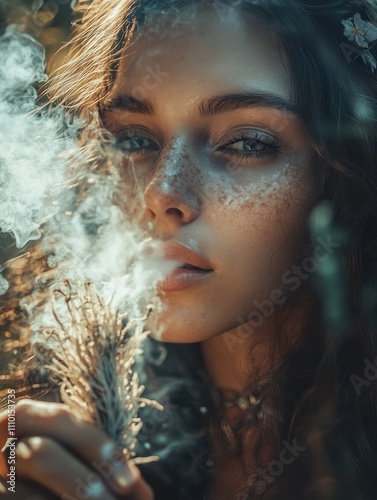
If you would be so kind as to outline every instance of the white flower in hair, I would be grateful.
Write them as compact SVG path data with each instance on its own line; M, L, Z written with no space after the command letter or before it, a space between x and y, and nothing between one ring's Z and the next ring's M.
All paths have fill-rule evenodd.
M357 45L361 47L367 48L369 47L368 42L372 42L377 40L377 27L372 24L371 22L362 20L362 19L359 13L356 13L353 17L346 20L341 20L344 27L344 35L351 41L355 41Z
M377 27L372 23L368 21L365 21L365 37L368 42L374 42L376 39L377 41Z

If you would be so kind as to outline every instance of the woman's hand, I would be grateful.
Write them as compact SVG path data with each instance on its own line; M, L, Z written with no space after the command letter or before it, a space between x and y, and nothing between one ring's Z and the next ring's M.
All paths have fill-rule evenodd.
M16 403L16 427L15 466L16 470L15 493L8 491L8 485L11 459L11 447L7 447L0 452L0 472L4 492L0 494L0 498L19 499L26 500L30 499L47 500L58 497L64 500L113 500L120 498L127 500L153 500L154 496L151 489L142 478L137 467L124 461L122 454L113 441L101 431L92 425L78 419L73 415L67 406L62 404L23 399ZM7 410L0 413L0 450L8 443L8 433Z

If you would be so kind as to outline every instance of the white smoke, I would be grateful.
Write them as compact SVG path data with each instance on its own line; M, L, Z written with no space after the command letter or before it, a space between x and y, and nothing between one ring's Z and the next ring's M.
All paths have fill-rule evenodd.
M41 46L26 34L17 32L16 27L10 26L0 40L0 210L0 230L14 235L18 249L24 247L28 241L39 239L41 220L46 214L44 204L45 196L62 182L64 161L59 161L59 152L67 146L58 136L56 121L45 119L37 113L35 85L46 80L44 72L44 52Z
M119 179L116 166L105 175L91 172L76 144L77 133L83 125L80 121L66 118L61 111L46 111L38 107L36 85L46 81L44 50L33 38L11 26L0 39L0 232L9 233L14 237L18 248L23 248L29 241L40 239L43 224L42 245L47 254L52 249L48 264L56 270L57 279L68 280L73 284L90 280L106 301L113 300L114 306L125 308L130 314L139 315L154 295L156 283L167 275L177 264L157 258L149 258L143 250L146 245L145 235L127 222L122 210L113 202ZM68 167L74 160L77 165L79 182L90 185L87 196L79 203L75 200L74 189L68 189L73 177L67 178ZM6 292L8 285L4 278L0 276L0 294ZM29 298L24 305L30 312L32 305ZM154 243L154 254L158 254L159 244ZM109 154L115 163L118 155L112 155L109 147Z
M179 265L175 262L161 259L161 246L131 224L120 207L132 206L135 201L122 189L123 199L119 205L113 202L119 192L119 180L116 153L112 154L110 144L108 154L115 167L104 174L97 170L93 172L77 144L77 135L84 123L66 118L62 112L40 109L36 103L37 93L36 86L46 80L44 50L32 37L20 32L14 27L9 27L0 39L0 233L9 233L14 237L17 248L22 249L30 241L39 239L56 278L53 284L41 284L51 289L51 300L40 309L38 302L38 290L30 297L24 297L20 304L28 314L32 334L31 344L42 344L53 350L59 346L43 334L43 328L57 326L53 308L68 331L71 320L67 315L67 306L63 298L53 303L54 287L64 291L63 280L68 280L73 289L86 281L93 283L101 299L135 319L144 316L146 306L151 303L158 312L161 305L155 292L157 283ZM0 273L0 296L13 286ZM78 199L74 192L76 183L85 187L86 196ZM72 164L77 171L77 178L72 177ZM102 143L98 149L103 151Z

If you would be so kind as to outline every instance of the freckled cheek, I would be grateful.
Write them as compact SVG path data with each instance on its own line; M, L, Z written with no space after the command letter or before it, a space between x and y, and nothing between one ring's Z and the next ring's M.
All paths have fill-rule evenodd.
M247 189L234 186L225 194L219 194L216 201L217 206L213 213L217 214L213 220L215 233L222 244L223 253L222 257L235 265L243 264L239 267L254 266L256 262L267 264L273 254L275 264L279 267L286 266L297 257L299 250L300 235L305 226L309 205L307 201L311 187L307 186L294 176L288 177L257 184Z

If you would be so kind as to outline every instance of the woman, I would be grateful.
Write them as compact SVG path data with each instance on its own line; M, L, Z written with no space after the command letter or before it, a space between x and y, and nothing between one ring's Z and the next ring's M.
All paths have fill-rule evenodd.
M79 4L85 12L73 43L74 55L49 88L55 100L78 111L95 125L111 131L124 158L122 173L135 201L132 213L154 238L164 240L167 258L177 259L192 270L179 270L159 288L166 310L149 323L176 362L168 376L177 378L183 366L193 374L182 397L196 402L204 416L209 412L207 434L210 457L204 442L184 457L189 436L158 465L137 467L113 461L114 445L100 431L76 420L62 404L24 400L17 407L18 456L17 479L23 499L32 491L44 498L161 498L245 499L250 498L375 498L374 460L377 456L375 382L372 376L366 379L365 368L373 366L376 354L373 285L375 279L377 172L376 132L377 88L372 52L360 54L373 40L372 24L355 25L372 14L373 2L248 0L238 2L94 0L89 7ZM323 319L316 269L329 269L338 253L345 280L345 299L350 318L346 324ZM312 208L322 200L330 200L336 231L315 238L307 226ZM184 420L173 397L169 408L174 422ZM97 464L112 463L107 475ZM324 215L313 221L319 231ZM4 436L6 417L3 413L0 425ZM156 369L164 377L164 363ZM7 473L3 454L2 475ZM102 472L101 481L92 471Z

